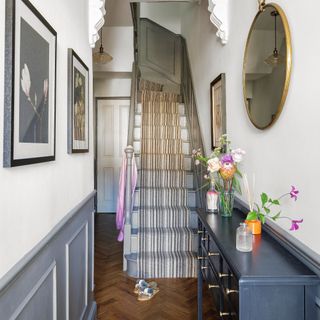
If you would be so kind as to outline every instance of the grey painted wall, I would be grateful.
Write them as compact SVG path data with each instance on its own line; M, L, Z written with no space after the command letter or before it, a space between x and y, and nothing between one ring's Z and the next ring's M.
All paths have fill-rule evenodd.
M0 319L47 320L65 320L95 319L96 305L93 296L94 285L93 281L94 253L94 191L75 208L30 252L7 273L0 281Z

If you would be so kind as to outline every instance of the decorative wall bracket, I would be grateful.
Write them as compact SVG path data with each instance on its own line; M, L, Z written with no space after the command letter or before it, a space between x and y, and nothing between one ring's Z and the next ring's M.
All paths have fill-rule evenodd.
M208 9L211 13L210 17L210 21L216 26L218 30L216 33L217 37L221 39L222 44L226 44L228 42L229 30L229 0L208 0Z
M89 39L89 43L92 48L95 46L95 42L99 39L99 35L98 33L104 24L105 21L104 16L106 14L105 5L105 0L89 0L89 11L88 9L89 15L88 19Z

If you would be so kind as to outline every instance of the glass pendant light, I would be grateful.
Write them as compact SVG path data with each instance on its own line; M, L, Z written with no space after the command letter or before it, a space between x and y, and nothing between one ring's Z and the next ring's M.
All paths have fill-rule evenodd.
M275 47L273 52L269 57L264 60L265 63L271 66L275 67L285 62L285 58L280 54L277 48L277 16L280 14L276 11L272 11L270 16L274 16L275 20L274 30L275 32L275 37L274 35L275 43Z
M111 55L105 52L104 51L103 45L102 42L102 29L101 27L100 40L101 38L101 43L99 51L93 53L93 62L96 64L105 64L111 61L113 58Z

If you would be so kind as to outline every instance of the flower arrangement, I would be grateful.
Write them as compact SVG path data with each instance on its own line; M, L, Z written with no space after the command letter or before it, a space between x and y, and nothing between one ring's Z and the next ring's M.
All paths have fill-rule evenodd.
M296 220L290 217L281 215L281 210L276 212L276 213L272 210L275 206L279 208L281 205L280 200L288 196L296 201L298 197L299 191L295 186L291 186L291 191L284 194L274 199L269 196L264 192L260 195L261 204L260 205L254 202L254 200L250 191L247 175L243 173L243 181L245 192L249 205L250 210L247 215L246 220L260 220L264 224L267 217L275 221L279 219L288 219L291 223L290 231L299 230L299 224L303 222L303 219Z
M231 149L231 142L228 138L226 134L225 134L220 137L220 146L216 148L210 156L206 157L202 155L201 149L193 150L192 156L195 160L195 165L201 164L207 168L207 173L204 177L208 182L204 186L210 185L215 187L216 190L220 192L230 192L234 190L241 194L241 189L240 184L237 178L242 176L238 168L238 164L243 160L243 156L245 155L245 151L239 148L235 149Z

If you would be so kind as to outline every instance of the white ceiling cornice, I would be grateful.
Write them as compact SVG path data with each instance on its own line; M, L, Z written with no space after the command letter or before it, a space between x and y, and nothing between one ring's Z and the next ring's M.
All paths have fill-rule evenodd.
M104 16L106 14L105 5L105 0L89 0L89 11L88 9L89 15L88 21L89 37L89 41L90 47L94 48L96 42L99 38L99 31L102 27L103 26L105 21Z
M229 0L208 0L208 9L210 13L211 11L210 17L210 21L216 26L218 30L216 33L217 37L221 39L222 44L226 44L228 42L229 30Z

